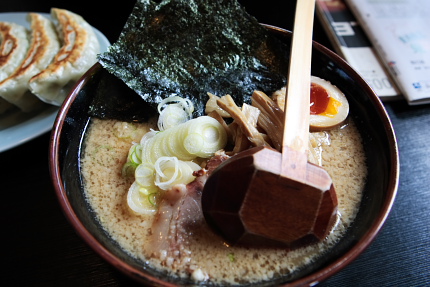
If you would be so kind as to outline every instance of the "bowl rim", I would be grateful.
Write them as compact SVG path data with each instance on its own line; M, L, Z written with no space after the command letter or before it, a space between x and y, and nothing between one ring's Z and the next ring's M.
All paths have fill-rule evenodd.
M396 197L399 181L399 153L395 133L389 116L382 102L370 87L346 61L334 52L313 40L313 48L328 56L338 63L349 73L355 74L360 81L359 85L366 87L370 100L383 120L383 125L390 147L389 153L391 162L386 198L378 216L364 235L340 257L323 267L294 281L287 283L281 286L314 286L339 272L357 258L375 239L390 213ZM54 123L50 138L49 149L49 171L56 195L62 209L63 213L82 239L98 254L109 263L128 276L142 283L149 283L165 286L177 286L148 274L144 274L139 270L125 263L101 244L86 228L75 212L67 196L67 192L62 180L59 150L63 124L72 105L79 94L80 88L90 81L92 75L102 68L101 64L97 62L80 78L61 106ZM275 26L261 23L260 24L272 31L291 36L291 31Z

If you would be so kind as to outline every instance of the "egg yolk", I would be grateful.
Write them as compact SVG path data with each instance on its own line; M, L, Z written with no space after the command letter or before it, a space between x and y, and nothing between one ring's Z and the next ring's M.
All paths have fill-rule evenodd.
M315 83L311 83L310 106L310 114L315 115L321 115L333 118L338 113L338 109L341 105L341 102L338 101L330 96L327 92L325 88Z

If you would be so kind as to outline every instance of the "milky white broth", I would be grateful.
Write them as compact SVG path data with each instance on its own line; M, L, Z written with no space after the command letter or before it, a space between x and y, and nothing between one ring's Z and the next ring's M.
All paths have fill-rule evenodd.
M196 280L207 280L221 284L234 284L266 281L277 277L290 274L307 265L330 249L343 235L356 216L366 178L366 168L364 152L360 136L354 123L349 119L343 126L324 132L325 141L314 148L322 150L322 165L329 173L334 183L338 198L339 222L332 233L323 242L292 251L280 249L258 249L226 246L221 238L213 234L205 224L192 230L192 235L181 249L179 254L161 261L146 254L144 247L147 241L153 217L134 214L127 205L127 192L134 179L126 179L120 174L132 141L139 142L143 134L155 126L155 120L145 124L132 124L109 120L92 119L87 136L82 162L82 173L85 184L85 192L88 200L102 226L119 245L131 255L144 261L154 267L184 278L190 277Z

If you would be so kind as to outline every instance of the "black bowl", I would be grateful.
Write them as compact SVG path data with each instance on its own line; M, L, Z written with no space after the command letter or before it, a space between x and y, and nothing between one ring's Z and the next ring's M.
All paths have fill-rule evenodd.
M350 104L350 115L354 118L362 137L367 158L368 176L360 209L356 219L343 238L330 252L299 273L293 278L275 280L262 286L279 285L312 285L325 279L339 271L352 261L369 246L383 225L391 209L397 190L399 175L399 164L397 144L391 124L383 105L365 81L342 59L331 51L317 43L313 43L312 74L331 82L345 92ZM95 64L81 79L63 104L56 119L50 143L50 171L59 201L67 218L85 242L107 261L121 271L137 281L151 285L193 285L193 282L177 280L153 269L143 262L132 257L122 250L118 244L109 237L99 224L91 208L85 199L80 169L80 161L84 139L91 117L88 112L93 98L98 95L114 96L119 94L132 97L137 96L122 81L116 78L103 69L100 64ZM269 30L287 44L291 42L291 33L276 27L265 25Z

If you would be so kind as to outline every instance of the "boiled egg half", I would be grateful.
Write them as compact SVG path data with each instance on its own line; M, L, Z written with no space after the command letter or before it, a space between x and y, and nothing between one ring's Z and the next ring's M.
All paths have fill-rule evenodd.
M327 81L318 77L312 76L311 79L310 112L310 127L311 131L314 131L330 129L343 123L347 117L349 112L349 104L345 96L338 88Z

